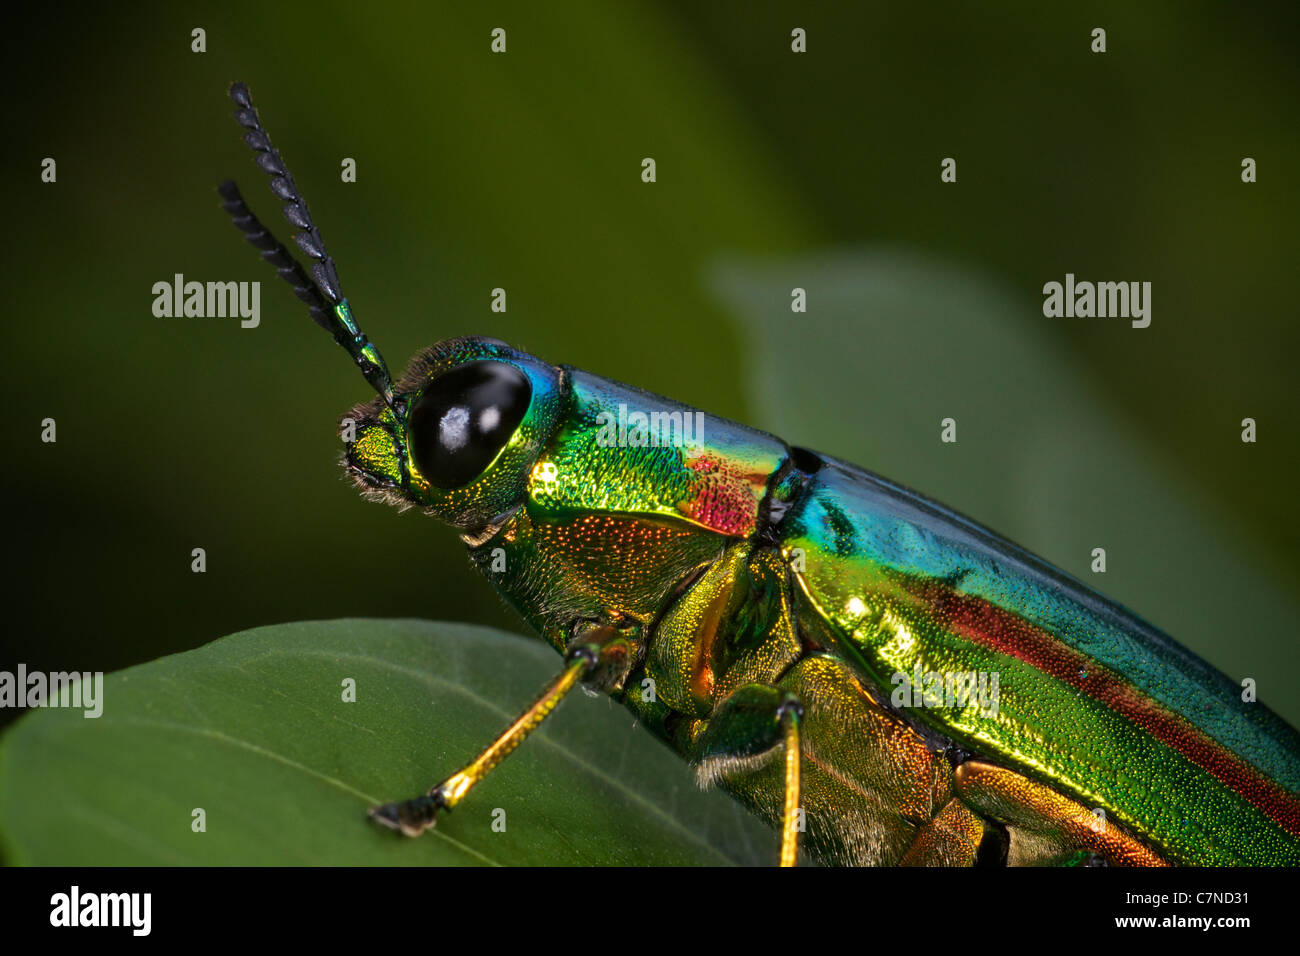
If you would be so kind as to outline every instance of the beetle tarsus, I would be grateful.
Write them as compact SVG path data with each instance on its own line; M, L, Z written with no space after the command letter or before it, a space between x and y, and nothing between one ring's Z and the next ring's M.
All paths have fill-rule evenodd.
M440 810L447 809L447 805L437 790L432 793L408 800L370 808L367 815L377 823L411 837L419 836L425 830L435 825L437 814Z

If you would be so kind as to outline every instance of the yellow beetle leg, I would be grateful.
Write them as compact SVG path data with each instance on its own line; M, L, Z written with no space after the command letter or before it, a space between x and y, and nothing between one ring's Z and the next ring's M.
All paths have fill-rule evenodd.
M435 824L438 811L451 809L549 716L568 693L580 682L594 680L603 685L617 683L632 664L635 649L631 641L615 628L602 627L594 629L575 640L566 653L566 667L507 729L464 768L419 797L371 808L368 815L376 822L409 836L416 836Z
M799 834L802 828L800 801L801 797L801 751L799 725L801 713L797 704L790 702L781 707L780 716L784 736L785 758L785 796L782 821L782 841L779 865L783 867L792 867L797 865Z
M718 782L730 789L738 780L752 784L759 774L764 782L751 790L742 784L739 794L743 797L757 795L762 798L762 814L775 823L780 822L782 836L780 866L796 866L801 832L805 830L805 815L803 807L802 724L805 712L797 696L766 684L753 683L739 687L720 703L708 721L697 722L693 736L698 781L707 788ZM783 802L777 806L770 799L783 792Z

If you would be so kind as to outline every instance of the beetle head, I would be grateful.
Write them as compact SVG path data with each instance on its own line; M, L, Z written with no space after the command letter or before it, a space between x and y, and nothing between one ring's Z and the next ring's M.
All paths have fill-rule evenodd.
M344 468L366 496L402 507L417 507L467 532L482 529L523 502L530 474L541 448L559 422L563 393L563 371L494 339L468 337L444 341L417 356L397 383L391 405L378 397L355 407L340 421Z

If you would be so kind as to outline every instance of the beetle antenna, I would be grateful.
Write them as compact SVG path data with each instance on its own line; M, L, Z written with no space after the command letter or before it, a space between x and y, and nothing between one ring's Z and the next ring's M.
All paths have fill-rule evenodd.
M298 298L306 304L313 320L332 335L337 343L347 351L370 384L391 408L394 402L391 377L383 357L357 326L346 298L341 293L336 268L291 176L262 126L246 85L238 81L231 86L230 97L236 105L235 120L246 129L244 140L255 153L258 166L271 177L270 190L284 202L283 215L297 231L294 238L300 250L311 260L309 276L307 271L253 214L232 179L218 186L224 208L250 243L262 251L262 258L275 267L280 277L290 284Z

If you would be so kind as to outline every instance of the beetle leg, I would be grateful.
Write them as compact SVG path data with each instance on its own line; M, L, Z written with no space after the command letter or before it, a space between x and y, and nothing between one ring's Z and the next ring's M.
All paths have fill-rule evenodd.
M593 682L602 687L619 683L634 661L635 649L633 642L614 627L597 627L576 638L566 652L564 669L514 722L470 763L420 797L370 808L368 816L376 822L409 836L416 836L435 824L439 810L450 810L460 802L470 790L509 755L558 705L579 682Z
M785 789L782 823L782 840L779 866L792 867L797 865L799 833L802 829L800 802L801 792L801 764L802 758L799 727L802 709L796 700L790 699L783 702L778 711L784 737Z
M945 805L933 819L919 829L915 840L899 862L899 866L970 866L975 864L985 832L985 824L978 816L958 800L954 799Z
M1050 788L1009 770L979 761L968 761L955 771L955 787L960 800L979 814L1005 824L1010 838L1008 861L1009 865L1049 865L1067 863L1083 853L1095 855L1111 865L1166 866L1167 862L1100 814Z
M780 816L782 835L780 866L794 866L797 861L799 834L804 828L804 812L801 806L802 747L800 729L804 711L797 697L770 685L753 683L740 686L720 703L707 722L696 744L698 779L706 787L733 775L747 773L771 764L779 750L783 752L784 799Z

